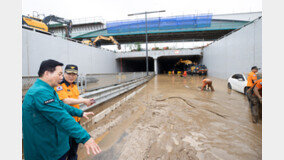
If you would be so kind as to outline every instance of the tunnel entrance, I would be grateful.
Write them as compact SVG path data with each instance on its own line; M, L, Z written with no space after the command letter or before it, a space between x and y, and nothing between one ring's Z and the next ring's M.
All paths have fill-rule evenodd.
M119 71L126 72L146 72L146 58L144 57L141 57L137 58L125 58L119 59L117 60L120 67ZM154 72L154 61L152 57L148 57L149 72Z
M180 59L185 60L189 60L193 62L195 62L199 64L201 62L201 58L203 58L199 55L194 55L192 56L163 56L158 58L158 74L166 74L169 72L167 71L173 70L174 66Z

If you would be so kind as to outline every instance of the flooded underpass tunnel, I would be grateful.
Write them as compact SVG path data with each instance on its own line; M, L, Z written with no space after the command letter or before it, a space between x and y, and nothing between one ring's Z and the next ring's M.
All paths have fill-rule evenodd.
M156 58L158 59L153 59L152 57L148 57L148 61L149 69L150 72L154 72L155 68L154 63L157 62L157 74L167 74L167 72L173 70L175 67L175 65L180 59L185 60L189 60L193 62L200 63L202 58L200 55L193 55L191 56L163 56ZM120 70L123 72L139 72L146 71L146 58L144 57L140 57L138 58L128 58L118 59L117 61L120 66Z
M197 55L193 55L195 56L162 56L157 59L158 67L158 74L165 74L169 71L172 71L173 70L175 65L180 59L185 60L189 60L193 62L200 63L201 59L201 56Z
M262 126L261 122L257 124L252 123L249 104L246 96L237 92L228 89L226 80L210 77L213 81L215 92L206 91L200 92L202 76L192 76L182 77L175 75L160 75L156 76L146 83L129 92L119 96L90 110L96 114L101 110L114 106L120 106L108 114L100 121L96 123L82 119L82 124L99 145L102 151L99 155L87 155L83 145L79 145L79 160L123 160L127 159L140 160L144 159L151 160L166 160L170 159L175 160L219 160L223 159L238 160L255 160L262 159Z
M122 70L122 72L145 72L146 70L146 58L144 57L141 57L137 58L127 58L119 59L117 60L120 66L120 70ZM154 71L154 61L152 57L148 57L148 59L149 71L152 72Z

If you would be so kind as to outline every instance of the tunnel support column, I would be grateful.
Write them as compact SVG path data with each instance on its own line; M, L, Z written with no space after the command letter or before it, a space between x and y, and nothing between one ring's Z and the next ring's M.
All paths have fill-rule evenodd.
M154 58L154 70L156 76L158 73L158 69L157 58Z

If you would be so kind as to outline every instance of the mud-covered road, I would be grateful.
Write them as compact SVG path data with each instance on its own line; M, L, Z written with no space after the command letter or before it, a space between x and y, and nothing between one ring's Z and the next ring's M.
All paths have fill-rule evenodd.
M261 122L257 124L252 123L247 99L243 94L233 91L227 89L227 84L226 80L208 77L213 80L213 85L216 91L212 92L207 91L201 92L199 88L201 85L201 76L182 77L165 75L158 75L147 83L126 94L116 98L109 102L103 104L92 110L97 113L110 106L120 102L124 98L132 94L133 96L123 103L115 110L108 115L102 120L95 124L91 122L82 122L83 125L96 140L103 151L103 152L95 156L87 156L82 144L78 152L80 160L141 160L145 159L154 160L166 160L170 159L175 160L193 160L197 159L204 160L249 160L262 159L262 127Z

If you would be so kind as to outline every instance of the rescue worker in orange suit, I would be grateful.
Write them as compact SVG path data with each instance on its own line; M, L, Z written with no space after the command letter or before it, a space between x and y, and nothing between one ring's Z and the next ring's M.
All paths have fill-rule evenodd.
M260 79L256 81L255 82L251 88L247 91L247 95L249 99L249 102L251 107L252 119L253 123L257 123L258 122L258 118L261 118L262 116L262 79Z
M79 109L80 108L79 104L83 103L88 106L89 106L95 103L94 99L88 99L80 97L79 96L79 91L75 82L78 76L78 68L76 65L68 64L70 65L66 65L65 70L63 81L56 87L54 88L58 95L60 100L62 100L64 103ZM70 137L69 140L70 149L67 155L67 160L77 160L77 155L78 145L80 144L76 143L76 142L74 138ZM80 125L80 118L78 117L72 117L77 121Z
M251 71L248 75L247 80L247 85L248 87L252 87L254 83L257 79L257 75L255 74L259 71L258 70L257 66L253 66L251 69Z
M183 75L181 76L183 77L187 77L187 71L184 71Z
M215 91L213 85L211 84L213 84L212 80L208 79L207 79L204 77L203 76L201 91L205 90L207 85L208 89L211 88L211 91Z

